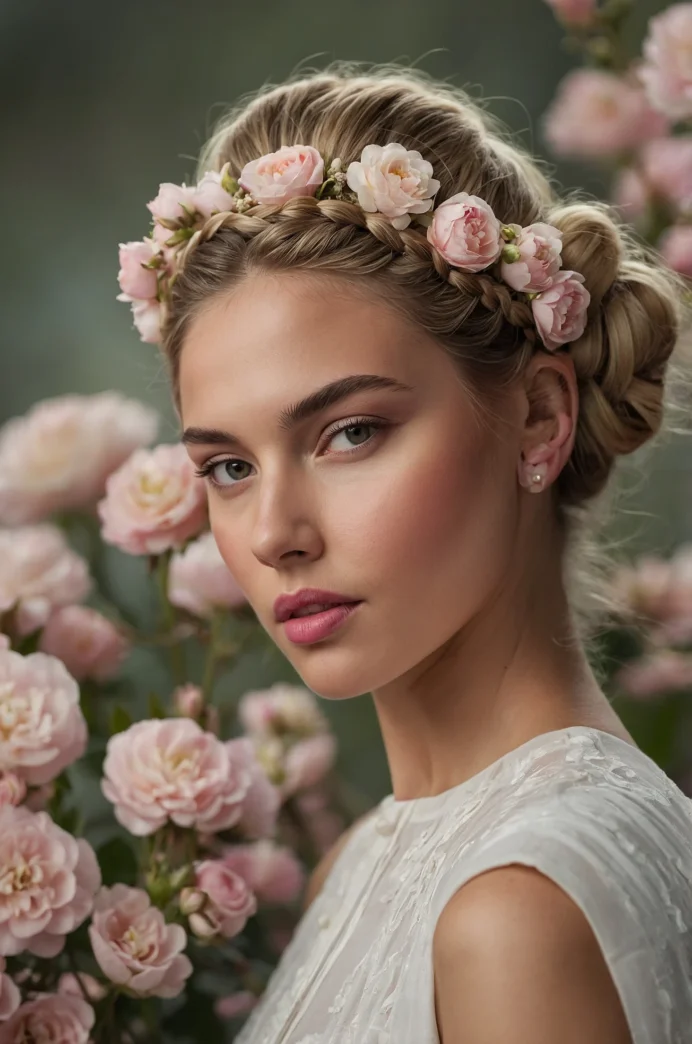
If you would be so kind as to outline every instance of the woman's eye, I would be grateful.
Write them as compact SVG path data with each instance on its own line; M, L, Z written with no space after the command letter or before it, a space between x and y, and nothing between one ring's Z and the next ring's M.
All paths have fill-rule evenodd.
M360 446L365 444L373 437L368 433L368 429L376 430L384 426L383 425L368 421L351 421L351 422L332 432L328 442L329 446L334 443L338 436L342 435L349 440L353 440L350 444L350 449L356 449Z

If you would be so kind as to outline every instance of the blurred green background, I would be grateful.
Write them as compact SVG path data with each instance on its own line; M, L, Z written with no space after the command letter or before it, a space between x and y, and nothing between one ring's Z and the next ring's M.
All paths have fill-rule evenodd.
M3 239L0 266L3 293L0 348L0 424L40 399L69 392L90 393L113 388L156 405L163 414L161 441L173 441L179 433L155 347L142 344L131 325L130 309L116 301L117 243L142 237L149 225L148 203L162 181L191 181L200 147L223 109L244 93L286 77L297 68L321 67L334 59L413 63L490 101L490 106L536 153L546 156L540 120L562 76L578 61L562 47L562 31L544 0L429 0L425 3L355 0L348 4L306 2L241 4L217 0L124 0L112 5L86 0L2 0L0 7ZM675 439L662 448L645 449L628 462L627 476L637 490L617 514L613 532L638 547L666 552L688 535L690 478L686 442ZM349 778L374 800L390 788L370 697L326 707L341 739L341 762ZM227 683L238 690L261 687L280 676L295 679L289 665L270 660L243 664ZM601 176L587 166L555 164L556 177L568 188L579 186L599 196L607 190ZM143 581L139 562L118 558L114 568L123 598L135 604ZM667 5L639 0L629 26L633 46L639 47L648 18ZM134 658L130 670L148 672L156 669Z

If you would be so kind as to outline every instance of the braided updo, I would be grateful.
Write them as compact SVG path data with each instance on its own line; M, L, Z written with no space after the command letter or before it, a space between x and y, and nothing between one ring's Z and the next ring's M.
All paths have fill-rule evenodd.
M591 299L585 334L563 350L572 354L579 386L580 408L574 451L558 482L557 497L561 508L579 506L603 489L617 455L633 452L660 429L664 411L664 375L680 329L679 288L675 278L650 257L614 222L604 204L559 201L537 162L503 135L493 119L459 89L429 81L422 73L388 67L364 74L348 64L338 63L326 70L260 92L232 111L212 137L200 158L199 173L226 165L236 179L246 162L296 142L313 146L325 157L339 156L345 164L359 156L366 144L395 142L421 152L441 182L435 205L461 190L484 198L502 223L530 224L542 220L563 231L563 266L583 274ZM187 330L198 309L213 295L228 289L252 271L305 270L324 273L363 285L400 309L455 357L466 381L484 398L519 375L538 346L530 307L488 273L471 273L450 268L415 225L399 231L380 213L368 213L347 200L301 197L279 205L261 204L248 213L223 213L212 216L181 251L163 329L163 344L178 398L178 363Z

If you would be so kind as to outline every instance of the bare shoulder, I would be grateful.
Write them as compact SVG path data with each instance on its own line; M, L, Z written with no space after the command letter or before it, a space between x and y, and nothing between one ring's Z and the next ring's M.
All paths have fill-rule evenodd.
M502 1040L504 1044L575 1044L633 1044L619 996L594 933L581 909L556 883L531 867L514 864L485 871L464 884L444 907L436 925L433 942L436 1011L441 1044L482 1044Z
M341 834L337 840L323 856L310 875L303 902L303 909L305 912L321 890L328 875L334 863L350 838L362 823L372 815L373 809L356 820Z

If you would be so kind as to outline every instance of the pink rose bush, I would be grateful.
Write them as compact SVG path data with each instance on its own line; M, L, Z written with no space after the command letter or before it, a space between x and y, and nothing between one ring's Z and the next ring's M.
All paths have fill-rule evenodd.
M110 679L116 675L128 651L128 643L119 629L105 617L91 608L80 605L71 605L59 609L50 616L41 634L38 645L41 651L58 658L64 663L72 677L79 681L88 678L103 682Z
M92 910L94 895L101 882L100 871L94 852L86 841L76 839L52 821L46 812L32 813L27 808L6 806L0 809L0 862L2 887L0 891L0 955L11 956L26 950L41 957L54 957L62 951L66 936L85 920Z
M31 1001L22 1005L7 1022L0 1023L0 1044L27 1044L27 1042L39 1042L47 1044L89 1044L91 1031L95 1021L95 1010L81 997L58 994L42 994Z
M170 820L179 826L214 832L228 828L238 822L243 812L243 802L251 785L251 773L215 735L204 731L196 722L187 717L138 722L109 740L104 767L103 793L114 804L116 818L132 833L139 837L151 834Z
M190 928L198 938L207 939L220 935L226 938L232 938L241 932L249 918L254 915L257 909L257 902L245 879L224 862L217 860L204 860L197 865L195 872L195 889L202 901L189 917Z
M374 144L366 146L362 152L360 160L351 162L346 171L346 183L356 193L360 206L367 212L379 212L385 215L396 229L404 229L411 224L411 215L424 214L433 208L433 197L440 187L440 182L432 177L434 167L415 150L407 150L399 143L390 143L384 147Z
M672 269L687 277L692 279L692 224L683 224L672 226L664 232L659 242L658 246L663 256Z
M207 519L206 489L202 480L195 475L194 467L182 444L162 444L149 451L137 450L107 480L105 497L98 505L98 512L103 525L102 534L104 540L133 555L157 555L169 549L182 546L187 540L197 535Z
M244 166L239 178L239 183L252 197L257 203L282 203L293 198L314 195L322 183L324 174L324 162L318 151L311 146L297 145L284 145L278 150L250 162Z
M23 416L11 419L0 430L0 523L13 526L43 521L55 512L91 507L103 493L107 477L136 449L149 443L155 436L158 425L158 415L149 407L114 392L105 392L90 396L68 395L42 401L33 407Z
M641 87L605 70L581 69L571 73L562 81L556 98L545 117L544 132L546 140L555 153L562 156L591 157L608 157L637 146L649 139L660 136L666 132L667 123L664 117L652 109Z
M270 903L289 903L295 901L304 888L306 877L304 868L290 848L266 838L251 844L236 844L227 848L221 861L231 870L245 880L249 888L259 900Z
M174 997L180 994L192 970L192 963L183 952L187 941L186 933L179 924L166 924L162 912L152 905L149 896L143 890L115 884L112 888L102 888L96 897L89 933L94 955L104 975L112 982L138 996Z
M246 597L221 556L215 538L211 532L206 532L188 545L183 552L174 555L171 561L169 576L169 596L171 603L197 616L209 617L218 609L232 609L246 604Z
M640 75L651 104L672 119L689 119L692 115L692 2L674 4L651 19L648 34L643 46L645 60L640 69Z
M11 628L20 636L30 634L45 624L54 609L81 601L89 593L92 584L88 563L69 546L61 531L49 523L10 529L0 529L0 615L12 614Z
M27 793L27 789L25 781L18 775L14 772L0 769L0 808L7 805L18 806L24 801Z
M12 650L0 650L0 769L14 773L27 784L40 785L49 782L84 753L87 740L87 728L79 703L79 692L76 682L58 659L39 652L24 657Z

